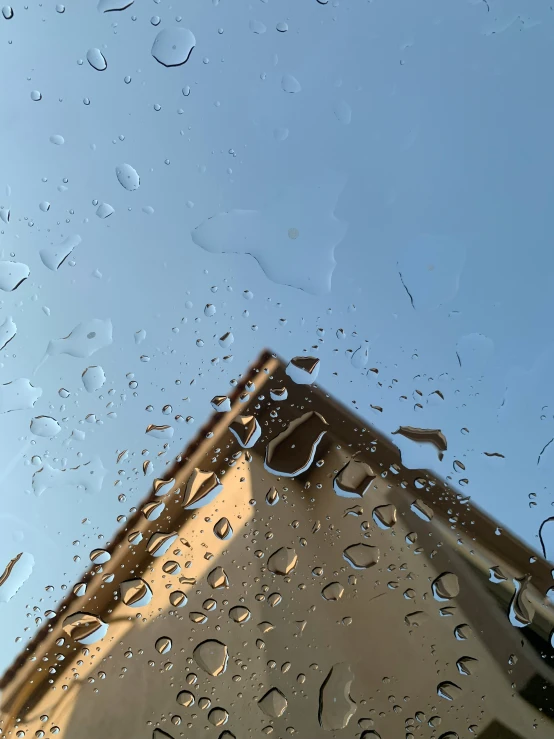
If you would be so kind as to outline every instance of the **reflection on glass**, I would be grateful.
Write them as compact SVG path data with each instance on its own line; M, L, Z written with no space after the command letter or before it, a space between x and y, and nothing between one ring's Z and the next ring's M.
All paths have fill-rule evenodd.
M2 678L2 728L6 735L32 736L41 731L76 737L104 735L173 736L289 732L314 733L347 730L372 736L464 736L469 731L487 737L548 737L554 728L554 675L550 640L554 625L550 565L509 533L498 534L497 524L462 495L428 472L405 469L394 445L315 385L295 384L279 359L265 353L245 375L230 397L229 410L215 412L163 478L154 480L150 495L91 558L91 565L50 618L27 643ZM7 564L1 588L24 575L23 555ZM244 448L254 422L261 432L258 440ZM268 472L268 458L277 469Z

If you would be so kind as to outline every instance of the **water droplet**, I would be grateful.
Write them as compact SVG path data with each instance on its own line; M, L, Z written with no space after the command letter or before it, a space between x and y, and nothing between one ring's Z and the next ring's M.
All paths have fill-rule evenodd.
M140 185L140 178L136 170L129 164L124 163L116 167L116 175L119 182L127 191L134 191L138 189Z
M252 448L261 436L261 428L255 416L251 415L238 415L230 425L229 429L235 437L242 448Z
M272 718L278 718L283 715L287 708L288 704L287 700L283 693L276 688L272 688L266 692L258 702L259 708L268 716Z
M454 634L456 639L460 641L466 640L470 637L471 633L471 627L467 624L461 624L454 628Z
M445 681L440 683L437 687L437 692L440 697L450 701L454 700L460 697L462 693L461 688L455 684L449 681Z
M344 100L340 100L335 103L333 107L333 111L337 120L341 123L348 126L351 122L352 116L352 110L349 104Z
M346 234L347 224L337 219L333 213L345 183L343 179L324 175L317 180L312 179L294 184L277 200L263 210L240 209L219 213L201 223L191 234L193 242L210 253L233 253L248 254L255 258L267 277L275 283L289 285L316 295L322 295L330 291L332 274L336 264L334 256L335 247L340 243ZM288 232L291 227L296 228L300 235L298 239L290 239Z
M31 420L30 426L30 430L35 436L49 438L53 438L61 431L61 427L57 420L50 416L37 416Z
M279 501L279 494L276 488L272 487L266 494L266 501L268 505L272 506L276 505Z
M294 477L306 471L311 465L314 459L318 444L326 432L327 422L319 413L311 411L292 421L287 428L269 442L266 449L264 466L270 473L287 477Z
M355 569L366 569L378 563L380 556L380 552L378 547L360 543L349 546L344 550L343 555L347 562Z
M99 456L94 456L90 461L72 468L55 469L46 463L37 472L33 474L32 485L35 495L40 496L46 490L50 488L65 486L82 487L88 492L98 494L101 490L104 477L107 471L103 466Z
M250 20L249 25L249 30L255 34L262 34L266 32L266 26L260 21Z
M93 614L85 612L76 612L66 617L62 623L62 627L65 633L71 638L83 645L90 645L102 639L106 634L108 630L108 624L104 622L101 618Z
M172 28L160 31L154 41L151 52L153 57L161 64L167 67L178 66L187 62L196 44L196 40L194 35L189 29L183 28Z
M0 576L0 603L6 603L10 601L31 575L34 567L35 560L31 554L24 552L20 552L8 562L4 570Z
M207 577L207 581L212 589L229 588L229 582L228 577L225 571L222 567L219 566L210 571Z
M59 134L54 134L56 135L51 135L49 141L53 144L57 146L62 146L65 142L65 140L63 136Z
M156 640L155 645L156 650L161 654L166 654L171 650L172 646L172 640L168 637L161 637Z
M232 526L227 518L221 517L214 525L213 529L214 533L219 539L223 540L227 540L232 536L233 532Z
M37 90L33 90L30 94L31 100L35 102L41 101L42 99L42 94Z
M99 0L97 7L98 11L102 13L112 12L117 11L122 11L128 8L133 4L134 0Z
M208 715L208 719L212 725L218 727L226 724L229 718L229 715L226 709L219 707L215 707L210 711Z
M101 203L98 207L96 211L96 216L101 219L105 219L112 215L116 211L110 204L106 203Z
M416 611L411 613L410 613L405 616L405 623L410 627L416 627L420 626L428 621L428 616L425 612L421 611Z
M178 534L173 532L171 533L157 532L152 535L148 541L147 548L148 553L155 557L160 557L166 554L170 547L175 541L177 538Z
M325 600L330 601L337 601L341 599L344 593L344 587L338 582L332 582L325 586L322 590L322 595Z
M63 354L78 358L88 358L97 351L104 348L112 343L112 324L110 319L92 319L77 325L65 338L50 341L47 348L47 355L53 356Z
M525 576L513 580L515 591L510 603L508 616L511 624L518 628L522 628L531 625L535 614L535 609L527 593L531 580L531 575L523 575Z
M425 521L430 522L433 518L434 512L430 506L429 506L420 499L416 499L411 506L411 510L420 518Z
M90 393L97 391L104 385L106 379L104 371L101 366L91 366L86 368L82 374L82 381L86 391Z
M218 412L227 412L231 410L231 403L230 399L226 396L214 396L211 401L211 405L214 410Z
M468 656L464 656L457 660L456 665L460 674L470 676L468 675L473 675L477 672L478 660L474 658Z
M229 615L234 622L239 623L244 623L248 621L251 617L251 613L249 609L243 606L235 606L229 610Z
M426 234L416 238L402 250L398 260L398 268L400 280L414 309L432 310L452 299L458 293L460 276L465 262L465 247L449 237Z
M11 261L0 261L0 290L11 292L15 290L29 277L30 273L29 267L23 263Z
M320 361L318 358L306 356L298 356L291 359L286 368L287 375L297 384L312 384L317 378L320 367Z
M39 255L44 265L50 270L55 271L64 263L67 258L81 242L81 237L76 234L67 237L60 245L53 245L44 248L39 251Z
M356 711L357 705L350 695L350 688L354 679L354 675L350 666L346 663L338 663L332 667L320 688L318 717L320 726L327 731L334 731L344 729Z
M11 316L7 316L4 320L0 325L0 350L2 350L6 347L9 342L13 340L17 333L17 327Z
M372 515L373 519L378 526L383 529L388 529L395 525L397 518L397 512L396 507L392 504L387 504L385 505L377 506L373 511Z
M433 595L440 603L457 597L460 591L458 578L454 573L448 572L444 572L433 581L432 586Z
M98 71L102 71L106 70L107 66L107 62L105 58L100 49L96 48L90 48L87 52L86 58L91 67Z
M181 591L177 590L170 593L169 600L173 607L183 607L188 603L188 599L185 593Z
M10 382L0 385L0 414L20 410L27 410L32 408L37 400L42 394L42 389L33 386L27 378L20 378Z
M397 431L393 432L393 435L398 434L413 441L421 443L429 443L436 447L438 451L440 460L442 460L444 451L447 451L447 441L445 436L440 429L426 429L407 426L400 426Z
M184 690L179 692L176 699L179 704L186 707L192 707L195 703L195 699L194 694L188 691Z
M226 671L228 659L228 649L226 645L217 640L213 640L209 639L202 642L196 646L193 652L193 656L198 665L208 674L214 676L218 676Z
M269 571L275 574L283 576L287 575L296 567L298 559L297 555L294 549L289 547L281 547L269 557L267 565Z
M276 30L281 33L284 33L288 31L288 24L285 22L278 22L276 25Z
M149 424L146 429L145 433L150 436L157 439L162 439L167 440L172 438L174 433L174 428L169 425L161 425Z
M196 467L187 482L183 498L183 507L187 509L195 509L208 504L212 502L222 490L223 486L214 472L210 471L204 471Z
M351 361L352 366L357 369L362 369L367 366L369 359L369 348L366 346L361 346L352 354Z
M376 476L370 466L363 462L351 458L347 463L339 472L334 479L333 484L333 488L336 494L342 497L349 498L362 497L369 489L372 482Z
M298 80L294 76L290 74L285 74L282 78L281 83L281 87L284 92L292 94L299 93L302 89L300 84Z
M135 578L124 581L120 585L120 593L122 602L128 606L135 607L141 607L147 605L150 601L153 594L149 585L141 578Z
M14 12L11 6L5 5L2 9L2 13L3 17L7 20L12 19L14 15Z
M141 510L146 519L151 521L156 520L159 518L165 508L165 503L158 501L154 501L156 502L147 503L142 506Z

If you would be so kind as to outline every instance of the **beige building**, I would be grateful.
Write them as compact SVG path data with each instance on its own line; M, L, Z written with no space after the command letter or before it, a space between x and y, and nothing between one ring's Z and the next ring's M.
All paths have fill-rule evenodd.
M218 737L226 730L239 739L264 733L307 737L377 735L383 738L481 736L485 739L550 738L554 735L554 659L550 642L554 613L545 595L552 584L550 565L508 533L495 535L497 524L429 473L403 469L397 448L314 385L294 383L279 360L267 353L252 367L228 404L225 400L164 480L156 484L144 506L112 538L106 563L101 553L74 593L58 606L57 617L41 629L1 679L1 723L2 735L28 737L58 734L70 739L109 737L149 738L160 730L173 737ZM310 380L310 360L291 368L298 381ZM440 437L430 436L440 449Z

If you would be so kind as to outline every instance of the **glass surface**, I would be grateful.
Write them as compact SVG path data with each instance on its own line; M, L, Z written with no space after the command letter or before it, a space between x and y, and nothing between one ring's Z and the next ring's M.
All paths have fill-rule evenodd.
M0 551L0 737L210 737L280 736L526 739L554 736L554 500L550 486L554 465L553 346L549 330L554 282L551 215L552 103L549 91L554 15L548 2L290 0L187 2L96 0L87 3L6 5L0 17L3 152L0 188L0 474L2 497Z

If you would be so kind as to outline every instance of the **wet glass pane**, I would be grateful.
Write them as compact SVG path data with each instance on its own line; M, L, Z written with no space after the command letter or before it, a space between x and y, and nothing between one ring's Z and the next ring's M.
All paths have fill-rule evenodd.
M292 0L91 0L85 3L32 3L1 8L0 59L4 70L0 194L0 524L0 737L84 739L107 737L242 739L247 736L437 739L546 739L554 735L554 405L550 327L554 282L551 193L553 104L549 92L554 16L549 3L518 0L395 1Z

